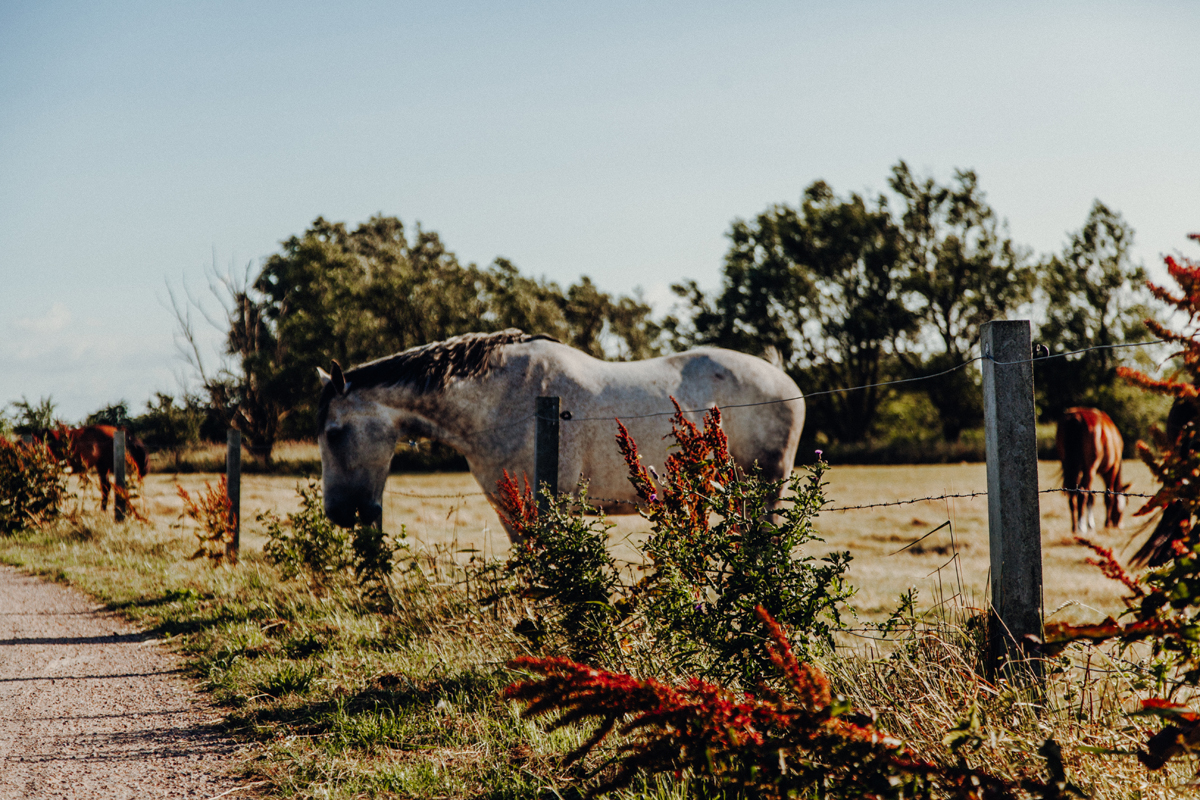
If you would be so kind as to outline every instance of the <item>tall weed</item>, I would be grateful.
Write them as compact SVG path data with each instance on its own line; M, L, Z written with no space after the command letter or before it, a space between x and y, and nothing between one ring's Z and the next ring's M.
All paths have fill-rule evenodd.
M540 599L541 619L556 623L570 652L604 663L630 663L633 659L681 674L703 675L750 686L772 670L755 617L757 606L802 634L797 643L805 654L832 645L832 634L842 626L841 613L852 591L843 578L850 556L837 552L819 560L803 555L802 546L819 538L812 523L823 502L823 461L808 468L806 476L774 482L741 470L731 458L717 408L707 413L702 428L688 421L677 404L671 427L677 450L667 459L661 479L641 463L636 444L622 425L617 439L653 533L642 546L646 575L634 583L621 582L619 570L606 549L607 526L602 517L585 521L586 492L577 501L555 498L540 516L527 486L524 492L507 474L498 487L499 506L507 524L523 538L516 557L529 594Z
M285 520L270 510L259 514L256 520L264 525L268 541L264 547L267 560L278 568L286 580L304 574L315 588L326 589L342 581L352 571L365 598L387 611L394 607L396 599L392 577L398 555L407 550L403 528L398 538L391 538L380 529L362 525L347 530L336 526L325 516L320 486L311 480L307 486L296 486L301 499L299 511L288 513Z
M197 524L193 531L199 541L199 549L192 555L193 559L204 557L209 559L215 566L230 558L237 559L231 552L236 528L236 521L232 512L232 502L229 496L226 476L221 475L215 488L206 480L204 490L194 498L182 485L176 484L177 493L184 505L183 515Z
M66 493L67 476L65 470L65 463L56 458L44 443L29 444L0 437L0 534L11 535L28 527L51 521L61 513Z

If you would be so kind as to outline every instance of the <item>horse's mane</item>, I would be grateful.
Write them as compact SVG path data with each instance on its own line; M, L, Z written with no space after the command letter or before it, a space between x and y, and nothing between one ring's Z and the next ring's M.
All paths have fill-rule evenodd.
M406 385L419 395L443 390L450 380L482 376L491 369L491 356L495 350L506 345L538 340L559 341L549 335L528 335L515 327L492 333L468 333L437 342L411 348L396 354L362 364L346 371L344 377L351 390L385 386ZM318 430L323 429L329 405L335 391L333 384L329 383L323 387L318 406Z

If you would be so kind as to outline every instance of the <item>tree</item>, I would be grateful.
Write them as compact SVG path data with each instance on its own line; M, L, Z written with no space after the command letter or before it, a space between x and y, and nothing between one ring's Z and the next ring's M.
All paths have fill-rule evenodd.
M106 425L121 428L132 429L134 422L130 417L127 401L122 400L116 403L108 405L88 415L85 419L85 425Z
M798 209L782 204L771 207L751 222L737 220L731 227L721 290L709 299L692 281L672 288L691 305L691 327L674 318L668 324L678 344L714 344L762 354L772 347L802 387L836 388L876 384L887 378L894 341L914 332L915 317L903 302L900 263L902 239L882 198L871 204L855 193L841 199L821 180L807 188ZM867 436L884 393L875 387L825 396L812 405L817 417L842 441L859 441Z
M1129 254L1135 232L1122 216L1096 200L1081 230L1071 234L1061 255L1050 257L1042 268L1041 288L1046 301L1046 320L1039 330L1040 342L1056 354L1096 347L1106 348L1071 357L1035 364L1035 381L1043 420L1057 420L1066 408L1078 405L1098 406L1109 412L1125 432L1145 427L1131 403L1142 396L1123 392L1124 385L1117 382L1117 366L1135 364L1138 354L1111 347L1146 338L1144 319L1153 316L1144 286L1146 275L1142 267L1134 263Z
M136 428L145 444L153 451L167 451L171 453L177 469L186 450L199 442L203 414L197 398L185 396L177 403L175 397L156 391L154 400L147 401L146 412L135 420Z
M31 403L23 394L21 400L10 403L15 413L12 426L15 433L20 434L26 434L53 428L61 422L56 413L56 405L50 396L42 398L36 403Z
M906 301L919 320L918 336L897 351L913 375L933 375L966 362L985 322L1003 317L1031 299L1035 278L1024 249L1015 246L979 189L975 171L957 169L949 186L939 186L932 178L916 179L903 159L894 166L889 184L902 203L898 221L902 239L901 246ZM963 429L982 422L982 401L978 370L961 369L926 382L925 387L941 418L944 438L955 441Z
M640 301L601 293L586 277L565 292L552 282L524 277L511 262L499 258L487 269L461 264L436 233L418 227L411 237L395 217L376 216L354 229L318 218L303 235L290 237L253 278L248 268L244 282L225 277L213 282L214 293L221 298L225 319L216 321L225 333L226 366L211 375L204 369L186 310L176 303L176 316L213 407L223 409L230 424L242 431L252 452L268 460L277 437L309 438L319 386L316 369L335 359L346 366L466 332L520 327L530 333L547 333L598 356L642 357L655 352L657 331L649 322L650 308Z

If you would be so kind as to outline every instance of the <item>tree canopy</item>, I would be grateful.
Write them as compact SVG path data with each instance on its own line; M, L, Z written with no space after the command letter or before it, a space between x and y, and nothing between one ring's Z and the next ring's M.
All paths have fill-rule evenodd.
M395 217L375 216L354 228L319 217L239 282L228 278L218 285L225 305L226 368L208 374L188 333L210 405L243 432L252 450L267 459L277 438L309 438L319 385L315 368L355 364L457 334L517 327L534 334L548 334L599 358L638 359L706 343L776 359L810 397L808 431L842 443L865 442L909 416L950 443L982 421L981 372L971 362L984 322L1018 314L1043 318L1036 338L1056 354L1143 338L1142 320L1150 314L1142 270L1128 256L1134 232L1119 214L1097 200L1080 230L1070 235L1061 253L1035 260L1027 249L1014 243L971 170L957 170L946 184L916 174L901 160L891 168L887 192L874 197L838 193L823 180L810 184L795 205L777 203L730 225L720 287L707 293L692 279L672 287L681 302L659 320L639 294L613 297L584 276L568 287L524 274L509 260L499 257L486 267L461 263L434 231L407 228ZM1141 412L1116 383L1116 365L1130 362L1129 351L1110 349L1037 366L1039 413L1049 422L1069 405L1097 405L1130 425ZM162 397L153 408L162 415L183 414Z
M548 334L600 358L647 358L658 353L658 330L648 305L636 297L614 297L598 289L586 276L564 290L553 282L526 277L508 260L499 258L487 268L461 264L436 233L418 227L410 234L396 217L375 216L353 229L318 217L304 234L283 241L281 251L266 258L260 271L242 284L228 279L223 284L227 328L225 348L233 366L210 376L201 368L204 385L213 405L225 410L229 423L243 431L251 451L267 459L278 437L312 437L314 406L319 390L316 367L327 367L334 358L347 366L462 333L519 327L530 333Z

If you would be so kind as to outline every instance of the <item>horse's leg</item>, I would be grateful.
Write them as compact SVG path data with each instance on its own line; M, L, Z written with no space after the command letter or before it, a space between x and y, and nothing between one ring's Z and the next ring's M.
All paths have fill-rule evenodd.
M110 483L108 471L101 469L99 472L99 477L101 493L101 510L105 512L107 505L110 490Z
M1094 519L1094 515L1095 495L1090 493L1091 488L1095 474L1093 469L1087 469L1084 475L1081 483L1081 487L1089 492L1086 496L1087 522L1085 529L1085 535L1090 533L1094 534L1097 530Z
M1067 495L1072 535L1076 535L1083 519L1084 505L1084 497L1078 490L1080 486L1080 477L1078 473L1064 468L1063 488Z

